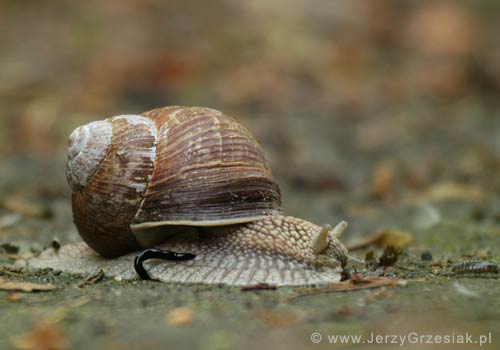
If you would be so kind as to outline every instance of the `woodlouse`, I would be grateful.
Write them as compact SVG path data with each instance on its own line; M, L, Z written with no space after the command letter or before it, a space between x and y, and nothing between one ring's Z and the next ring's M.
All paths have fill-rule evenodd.
M453 266L452 271L459 274L472 273L499 273L499 265L496 263L485 261L464 261Z

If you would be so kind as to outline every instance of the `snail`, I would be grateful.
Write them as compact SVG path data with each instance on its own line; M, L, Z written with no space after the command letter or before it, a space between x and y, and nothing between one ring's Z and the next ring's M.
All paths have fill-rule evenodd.
M207 108L174 106L154 109L139 115L120 115L78 127L69 137L67 180L72 192L73 221L84 242L97 253L106 258L115 258L139 250L134 262L135 270L144 279L150 278L142 263L148 259L196 260L196 253L171 251L155 248L159 244L194 235L196 239L191 246L194 251L201 245L216 255L226 253L230 249L248 253L252 256L266 255L294 260L302 264L316 268L323 266L345 266L350 258L346 249L337 238L348 225L343 221L335 227L317 225L301 219L283 215L281 208L281 193L268 165L261 147L251 133L234 118L216 110Z

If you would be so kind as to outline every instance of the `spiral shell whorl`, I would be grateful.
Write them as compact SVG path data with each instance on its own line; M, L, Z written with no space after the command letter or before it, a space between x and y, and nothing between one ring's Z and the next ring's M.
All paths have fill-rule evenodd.
M67 171L67 181L71 188L74 192L78 191L85 187L91 177L98 169L99 165L106 155L107 151L112 140L112 125L107 121L96 121L80 127L74 130L70 136L69 141Z
M249 131L230 117L219 111L198 107L165 107L146 112L141 115L121 115L87 125L78 129L71 135L68 159L68 181L73 191L72 199L74 222L81 236L88 245L102 255L108 257L117 256L138 249L156 235L148 229L163 226L173 226L162 231L175 233L177 226L217 226L254 221L268 216L281 214L280 190L267 165L263 151Z
M72 198L74 222L81 236L89 246L104 256L110 257L119 255L139 248L134 236L130 230L130 225L140 205L153 170L155 161L157 132L154 124L149 119L139 115L122 115L110 118L100 123L108 123L112 131L111 141L107 148L102 149L103 155L98 163L97 168L92 170L83 183L74 189ZM92 132L84 131L75 131L76 135L92 135L92 140L81 142L88 145L80 152L88 156L89 151L95 147L93 143L101 143L101 135L96 133L97 129ZM82 168L91 167L88 163L94 164L95 160L91 157L82 160ZM80 170L68 163L69 173L73 172L77 175ZM71 149L70 156L75 153Z

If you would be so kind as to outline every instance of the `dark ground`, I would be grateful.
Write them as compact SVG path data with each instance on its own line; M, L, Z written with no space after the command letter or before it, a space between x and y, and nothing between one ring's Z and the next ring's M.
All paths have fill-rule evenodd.
M329 348L327 334L383 334L492 334L493 343L481 347L495 350L499 345L500 301L498 273L455 274L451 266L468 259L500 262L500 136L498 5L492 1L442 3L438 5L417 2L371 1L367 6L355 1L334 5L322 1L311 7L297 0L286 6L254 0L241 6L221 1L215 7L201 11L195 3L124 2L121 6L94 2L73 7L57 4L36 5L11 1L1 2L2 48L0 98L0 278L9 281L29 281L58 286L52 291L26 293L0 290L0 349L16 348L25 349L144 349L167 348L240 349L271 348L276 349ZM236 115L262 143L283 193L284 212L321 224L346 219L351 225L342 240L351 245L380 230L406 231L414 238L393 267L375 273L405 279L407 286L336 293L310 294L310 288L281 288L277 290L241 292L238 288L172 285L151 282L87 281L83 278L43 271L34 275L8 268L16 259L38 253L56 237L61 244L80 241L71 219L70 194L65 181L65 139L71 130L82 123L119 113L136 113L166 104L206 105ZM404 349L479 349L479 344L429 345L405 344ZM384 248L371 246L351 252L361 258L371 250L379 257ZM313 331L324 335L320 345L310 342ZM379 344L380 348L402 348L398 345ZM422 253L433 256L423 261ZM370 348L351 344L344 347Z

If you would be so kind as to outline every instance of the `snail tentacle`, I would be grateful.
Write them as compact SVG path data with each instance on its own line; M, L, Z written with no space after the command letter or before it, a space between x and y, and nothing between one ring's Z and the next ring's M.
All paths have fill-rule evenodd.
M363 265L365 264L365 260L361 259L358 258L351 255L347 255L347 258L349 262L351 262L358 263Z
M341 238L340 237L345 231L348 225L349 224L345 221L342 221L336 225L333 229L331 234L337 238Z

